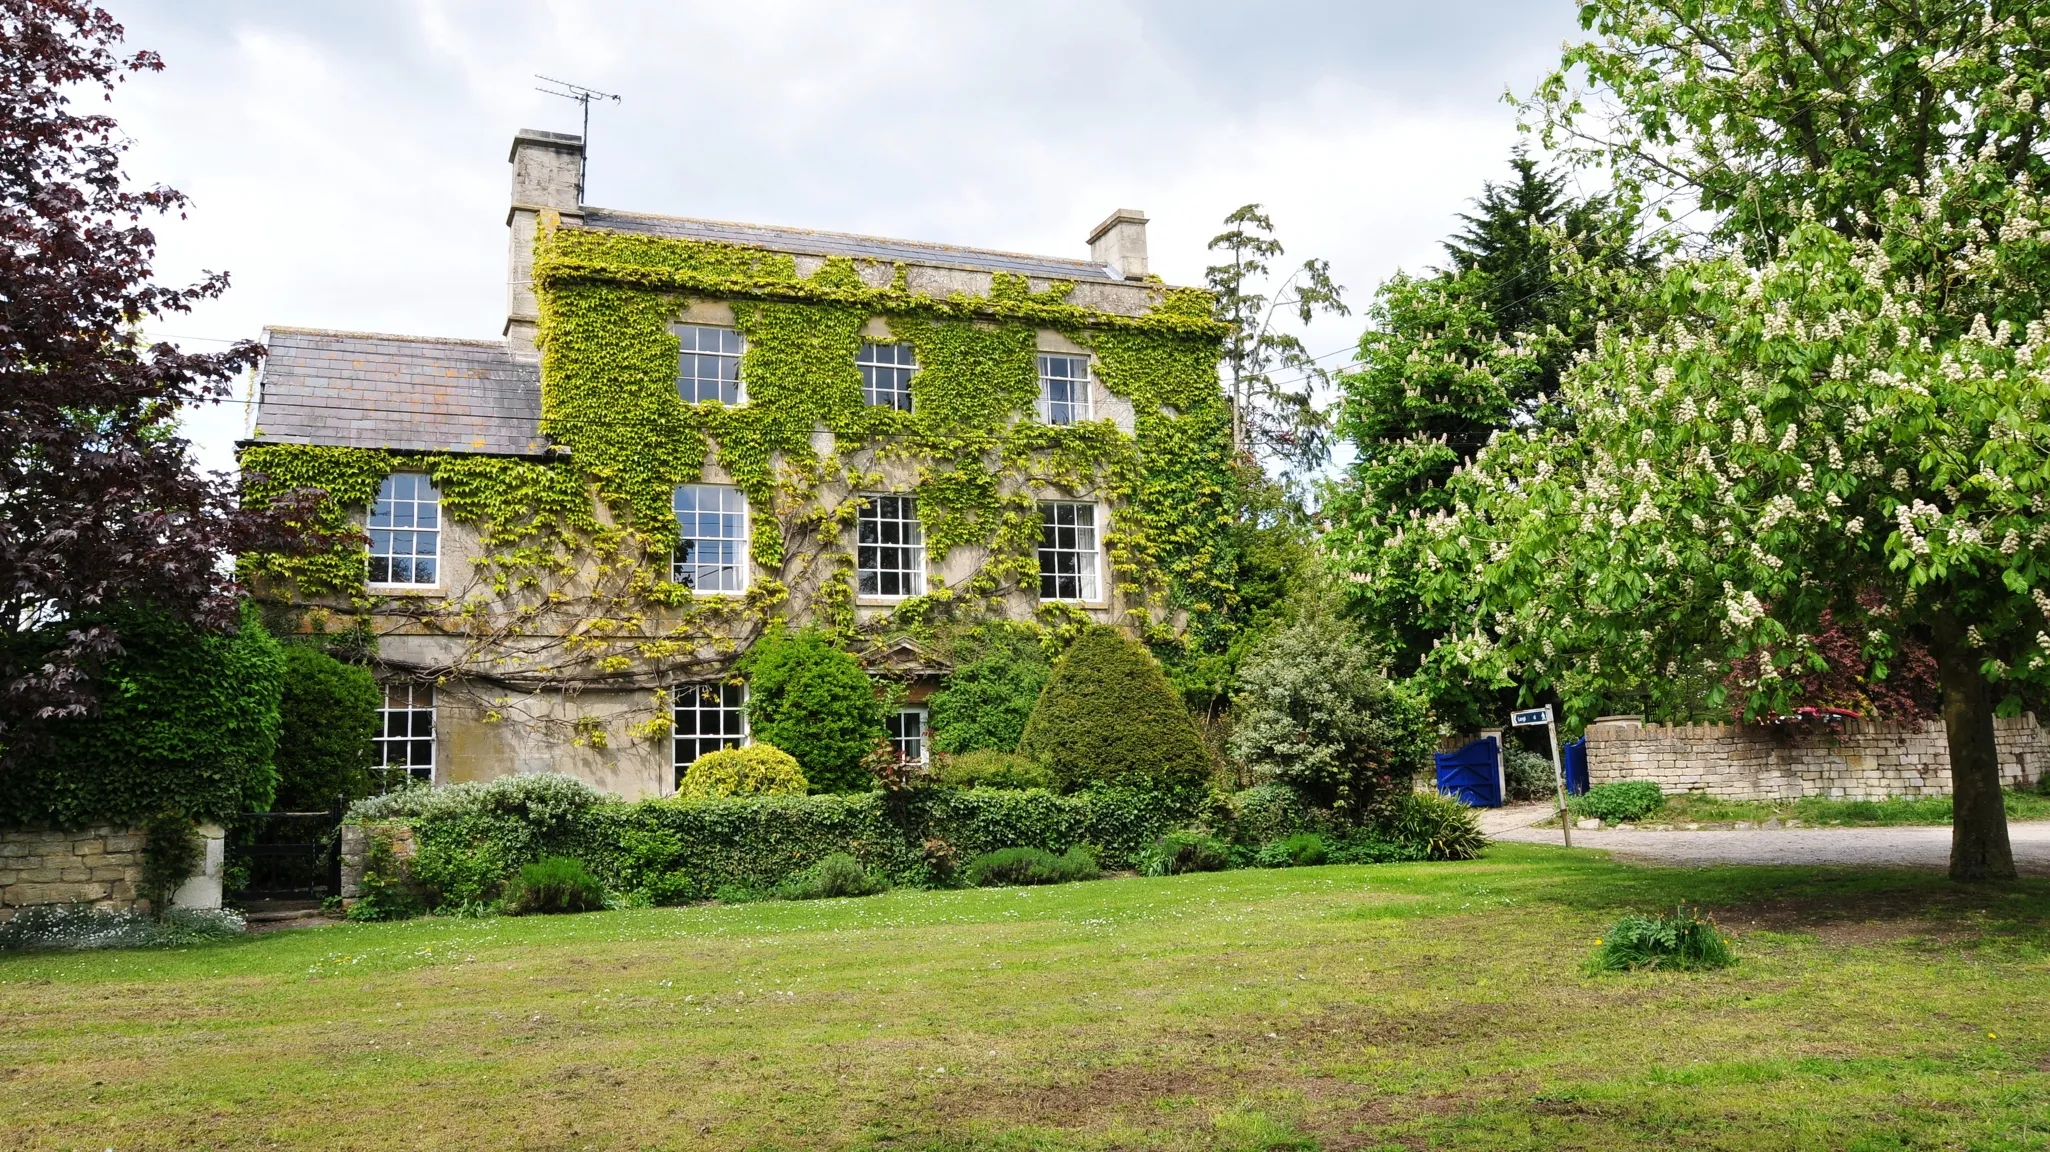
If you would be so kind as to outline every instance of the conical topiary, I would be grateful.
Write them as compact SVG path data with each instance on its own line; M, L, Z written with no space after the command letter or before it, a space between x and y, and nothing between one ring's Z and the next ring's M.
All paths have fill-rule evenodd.
M1100 784L1170 788L1202 784L1209 776L1211 764L1194 723L1154 657L1136 641L1110 626L1086 628L1057 662L1026 725L1018 750L1048 766L1060 790L1068 791Z

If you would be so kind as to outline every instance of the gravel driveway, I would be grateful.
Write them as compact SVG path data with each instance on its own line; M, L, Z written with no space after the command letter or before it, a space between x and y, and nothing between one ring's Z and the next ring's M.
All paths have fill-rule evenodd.
M1893 827L1734 831L1574 830L1574 847L1607 850L1622 858L1669 865L1776 864L1947 869L1952 834L1949 826L1903 826ZM2018 870L2023 875L2050 876L2050 820L2010 824L2009 830ZM1496 840L1560 844L1560 830L1519 827L1490 833Z

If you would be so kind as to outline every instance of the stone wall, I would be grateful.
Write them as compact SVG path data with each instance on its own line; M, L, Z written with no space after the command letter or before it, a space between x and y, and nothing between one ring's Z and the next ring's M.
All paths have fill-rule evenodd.
M412 858L416 849L411 826L395 822L371 826L344 823L340 830L341 874L339 895L346 905L361 897L371 837L376 834L390 841L394 858L402 861Z
M1610 718L1587 728L1587 763L1591 785L1624 780L1653 780L1668 794L1695 792L1731 799L1797 799L1810 796L1854 800L1950 795L1951 791L1947 743L1942 722L1898 723L1846 721L1838 734L1791 735L1754 725L1643 725L1634 718ZM1994 720L2004 785L2011 788L2036 784L2050 763L2050 739L2032 714Z
M137 893L142 880L144 835L141 830L102 825L74 831L39 829L0 829L0 922L10 918L18 908L36 905L86 904L105 909L146 911L150 903ZM175 907L220 908L224 831L215 825L201 825L199 832L206 842L200 871L185 882L171 898Z

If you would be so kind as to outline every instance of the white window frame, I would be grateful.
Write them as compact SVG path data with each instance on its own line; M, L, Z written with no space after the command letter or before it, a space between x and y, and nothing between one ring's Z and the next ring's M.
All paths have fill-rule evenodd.
M673 792L680 785L684 771L701 755L719 748L745 747L752 743L746 708L748 692L746 684L720 680L679 682L671 687L672 755L674 770ZM719 732L707 735L702 732L701 718L708 714L720 717ZM687 710L693 717L690 735L683 734L681 719ZM713 707L705 707L704 692L717 691L720 697ZM727 732L725 718L730 715L737 716L738 733ZM691 741L693 751L689 757L682 756L685 740Z
M1093 419L1093 368L1088 355L1042 352L1038 356L1039 391L1038 414L1041 421L1050 425L1065 426ZM1053 398L1053 386L1056 381L1071 384L1074 389L1070 400L1060 401ZM1071 374L1076 363L1080 365L1082 375L1056 374L1051 370L1055 361L1065 361Z
M909 343L887 343L864 341L857 354L856 367L861 370L863 397L867 405L888 407L908 413L915 409L910 384L918 369L915 353ZM893 383L886 399L881 399L882 391L876 387L877 373L891 372ZM895 387L895 375L902 372L902 389ZM886 350L891 358L882 358Z
M740 367L746 348L745 337L736 329L729 326L698 324L672 324L672 332L679 337L677 388L680 396L688 405L713 399L735 406L746 402L745 381L741 378ZM708 397L699 395L706 380L694 372L690 378L693 388L693 396L683 396L683 360L686 356L715 358L721 361L730 361L734 396L730 401L719 395ZM698 346L706 333L718 333L721 348L706 351ZM727 352L724 347L730 334L733 351ZM723 385L725 381L722 376L713 383Z
M441 522L439 494L428 475L416 472L395 472L382 479L365 521L368 538L366 585L375 588L410 589L435 589L441 586L441 560L439 549ZM389 578L394 562L407 561L417 577L419 560L431 560L435 576L430 580ZM413 496L402 498L397 493L401 479L413 482ZM385 562L386 579L377 579L378 561ZM396 551L401 536L411 549L404 553ZM423 539L428 551L420 551Z
M910 706L899 709L887 722L892 749L901 761L922 765L928 764L930 759L929 720L928 710L922 706ZM900 730L908 719L913 725L910 735L904 735ZM906 755L907 744L916 749L916 755Z
M438 745L438 726L434 684L395 681L382 684L377 733L373 740L375 758L371 771L382 792L417 781L431 785L435 782ZM424 739L416 729L423 717L426 728ZM425 764L416 759L424 743L426 756ZM396 720L399 731L396 735L392 730Z
M1044 601L1092 603L1103 600L1102 557L1103 517L1100 503L1087 501L1048 500L1039 502L1041 537L1037 550L1040 578L1040 598ZM1058 593L1061 579L1074 579L1077 595L1048 595L1049 580ZM1076 557L1073 572L1059 572L1059 557ZM1070 511L1070 524L1058 523L1063 509ZM1059 534L1065 530L1074 533L1065 543ZM1086 525L1079 523L1080 515L1085 510L1089 521ZM1088 533L1087 547L1083 546L1082 534ZM1049 559L1054 559L1054 570L1049 570Z
M750 584L750 510L745 496L736 486L711 484L680 484L672 493L672 509L678 520L680 531L679 542L671 557L671 580L685 585L699 595L737 595L746 592ZM715 580L715 584L731 585L706 588L702 585L706 572L726 572L731 578ZM685 560L686 553L700 556L708 545L715 558ZM708 511L704 506L708 497L715 499L718 506ZM687 493L693 506L688 511L682 506ZM709 525L719 534L707 535L703 531ZM728 528L738 533L727 535Z
M904 494L876 493L863 496L856 524L856 591L858 600L900 600L926 594L926 556L921 523L918 518L915 496ZM886 568L869 566L871 555L879 565L885 548L909 552L910 566ZM908 591L884 592L885 577L899 577ZM890 526L895 526L899 539L894 542L884 540ZM867 586L872 575L874 589ZM872 534L875 540L864 539Z

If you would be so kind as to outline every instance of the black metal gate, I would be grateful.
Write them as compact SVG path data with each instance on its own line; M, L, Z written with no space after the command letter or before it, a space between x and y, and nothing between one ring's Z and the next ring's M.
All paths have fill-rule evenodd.
M260 812L244 814L230 831L226 854L233 899L243 903L258 900L317 900L340 892L339 830L344 806L339 796L331 810L312 812Z

